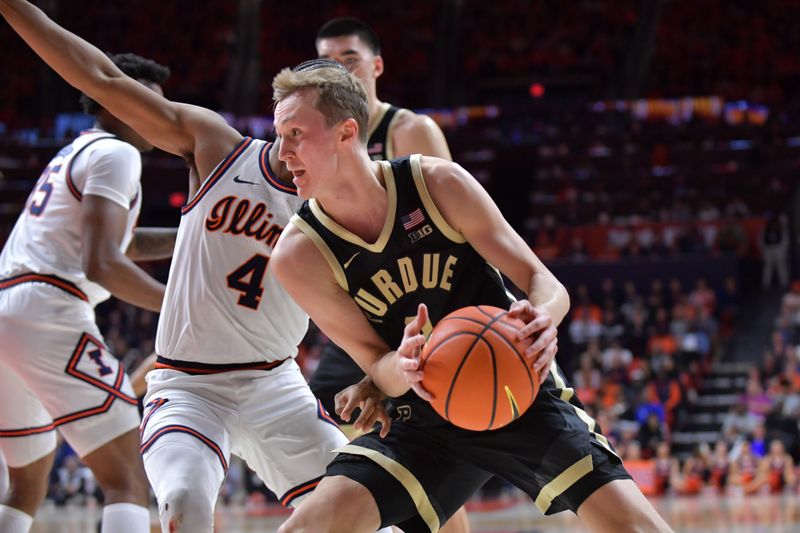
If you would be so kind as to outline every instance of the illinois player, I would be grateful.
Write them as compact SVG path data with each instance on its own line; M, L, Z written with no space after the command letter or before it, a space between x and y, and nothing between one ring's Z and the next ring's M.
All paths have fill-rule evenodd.
M276 129L281 137L280 159L286 163L301 196L309 198L282 236L272 258L272 270L323 331L355 358L375 384L391 398L399 416L386 439L370 432L345 446L327 469L327 476L281 528L281 532L372 531L380 525L398 524L405 532L436 531L490 475L499 475L525 490L544 513L573 509L590 529L606 531L669 531L666 524L642 495L555 365L556 326L568 311L567 292L507 223L486 193L468 173L451 162L417 155L388 162L371 162L366 149L367 105L363 86L350 74L333 62L330 67L285 69L274 79ZM425 400L432 397L421 388L418 351L426 339L419 332L428 325L427 301L433 323L460 306L479 304L510 305L500 276L491 263L527 292L530 299L512 303L509 312L527 322L521 333L530 345L525 351L543 385L532 407L514 423L498 431L474 432L459 429L439 417Z
M375 32L361 20L351 17L339 17L326 22L317 33L316 44L318 57L337 61L353 73L362 83L366 90L369 113L367 149L372 160L387 160L416 153L451 160L451 155L447 142L440 128L430 117L380 101L377 95L377 79L384 73L384 62L381 56L381 44ZM364 373L347 354L333 343L328 343L323 349L319 365L310 381L312 390L329 412L334 413L334 397L339 391L363 378Z
M36 510L45 497L56 444L55 428L92 470L106 496L102 531L149 532L148 493L146 478L138 450L138 414L130 383L118 360L110 354L95 323L94 306L111 295L151 311L159 311L165 287L134 264L132 260L170 257L175 242L175 230L134 229L141 208L140 152L152 149L152 145L84 94L82 101L86 112L96 115L96 125L59 151L43 171L25 205L0 256L0 396L0 447L9 464L10 490L0 507L0 531L17 533L29 530ZM105 60L136 80L139 89L158 96L170 70L133 54L120 54Z
M285 505L292 505L316 487L331 457L330 452L348 441L313 396L294 359L308 319L273 276L269 265L272 249L299 202L294 185L276 175L277 151L267 142L243 136L227 124L220 115L204 108L173 102L143 88L117 69L98 49L55 24L36 7L22 0L0 0L0 11L14 29L59 74L128 123L155 146L191 161L203 184L184 209L156 337L157 369L148 376L141 449L147 473L158 500L163 531L212 532L214 508L231 453L241 456ZM377 409L365 423L371 425L378 417L386 423L385 412Z

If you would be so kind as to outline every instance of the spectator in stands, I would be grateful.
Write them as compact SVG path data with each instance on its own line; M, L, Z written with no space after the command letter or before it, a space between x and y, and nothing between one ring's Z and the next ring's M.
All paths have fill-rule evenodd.
M741 259L746 257L749 249L749 244L747 235L742 225L740 216L736 216L732 218L728 218L717 233L715 246L718 251L723 254L734 254L737 258Z
M713 454L710 461L709 470L709 484L717 489L721 494L727 486L731 463L727 443L723 440L718 440L715 445Z
M591 355L585 352L580 359L579 369L574 372L572 382L581 401L586 404L591 404L595 402L597 390L600 388L602 377L600 373L597 369Z
M772 402L770 398L764 391L759 379L755 378L750 378L747 383L746 392L741 396L739 401L745 405L749 413L754 415L763 421L772 409Z
M716 297L714 291L710 288L708 286L706 279L701 277L696 280L694 290L689 293L688 300L689 304L695 307L698 311L706 310L709 314L713 313L716 307Z
M708 472L710 452L707 443L700 443L689 457L686 458L681 471L680 482L676 488L679 493L683 495L695 495L699 493L705 485L705 481L708 477Z
M655 475L656 495L663 495L667 493L669 489L677 485L680 480L680 465L678 459L672 456L669 443L665 441L658 443L656 448L655 465Z
M746 487L755 479L758 472L759 458L753 454L750 443L747 439L739 441L738 450L734 450L734 459L731 464L729 483L743 487Z
M96 498L97 486L91 471L85 466L80 463L80 459L75 455L69 455L64 460L64 464L57 471L57 481L51 489L51 494L54 500L57 505L64 505L68 503L83 503L90 498Z
M756 415L748 412L747 407L743 402L738 402L733 405L728 413L723 420L722 433L725 439L731 442L735 441L740 436L751 435L756 426L761 423L761 419Z
M762 459L767 453L768 442L766 436L766 429L764 423L757 423L753 429L749 439L750 444L750 448L754 456Z
M633 362L633 355L629 349L623 347L619 337L610 341L609 345L602 353L602 367L604 372L611 373L621 370L623 378L626 369Z
M768 220L760 236L760 241L763 263L762 283L765 289L771 287L773 275L777 275L778 282L780 287L788 286L789 278L788 265L789 239L789 230L786 215L773 214Z
M648 458L653 457L660 442L665 441L668 433L668 429L656 413L650 413L647 418L645 423L640 427L638 435L638 440L641 445L643 458Z
M768 487L769 493L776 494L781 492L787 488L794 488L796 481L796 475L794 469L794 462L791 456L786 452L784 444L780 439L774 439L769 444L769 453L759 461L757 477L749 484L745 488L745 493L754 493L759 491L764 487Z

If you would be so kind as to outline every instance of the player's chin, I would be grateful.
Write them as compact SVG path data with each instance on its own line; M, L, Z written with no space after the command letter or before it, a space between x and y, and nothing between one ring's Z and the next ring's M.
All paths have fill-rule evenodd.
M307 200L313 198L313 192L305 180L301 180L295 179L294 182L297 191L297 195L301 198Z

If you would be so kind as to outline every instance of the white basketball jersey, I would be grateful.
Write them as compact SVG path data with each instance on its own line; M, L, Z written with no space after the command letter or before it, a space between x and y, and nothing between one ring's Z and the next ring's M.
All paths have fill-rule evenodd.
M81 200L85 194L99 195L114 201L129 210L124 236L120 245L121 250L127 250L140 212L141 186L141 156L136 148L104 131L95 129L84 132L70 144L61 149L41 174L18 219L0 256L0 280L32 274L48 279L55 276L74 284L83 292L92 306L110 297L110 293L101 286L87 279L82 266L81 236L82 230Z
M247 137L214 170L191 201L184 207L157 332L156 351L163 358L204 364L223 365L278 361L294 355L307 329L308 318L277 281L269 268L270 255L282 231L301 204L295 189L277 180L269 167L268 156L271 143Z

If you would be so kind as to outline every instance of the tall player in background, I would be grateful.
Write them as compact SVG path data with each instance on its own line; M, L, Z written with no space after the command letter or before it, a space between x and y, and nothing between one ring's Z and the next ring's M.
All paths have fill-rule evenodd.
M543 514L571 509L594 531L671 531L630 478L620 460L565 381L554 360L557 347L556 327L569 310L567 291L503 218L496 205L472 176L453 162L416 155L391 161L371 162L366 149L368 112L363 86L344 69L333 66L314 70L284 69L274 80L276 130L281 137L280 159L285 162L305 203L282 236L271 261L276 275L315 322L353 357L402 414L386 438L368 432L343 448L328 468L327 477L281 528L281 532L368 532L382 525L397 524L407 533L435 531L493 474L506 479L529 494ZM432 396L420 386L423 377L418 354L426 339L420 332L437 321L460 307L479 304L509 307L509 314L526 322L518 335L542 388L531 407L510 425L495 431L466 431L443 420L427 402ZM495 266L527 294L527 299L511 302Z
M175 230L135 228L141 205L141 152L152 150L152 145L84 94L81 99L85 111L96 116L96 125L59 151L45 168L14 227L0 257L0 446L9 466L10 488L0 507L0 532L17 533L29 531L34 514L46 495L56 444L56 428L92 471L106 495L102 532L150 532L147 482L139 452L139 417L128 378L119 362L107 349L95 321L94 307L111 295L150 311L159 312L166 287L135 265L132 261L170 258L175 240ZM170 72L166 67L132 54L120 54L105 60L131 76L140 89L158 96Z
M354 17L339 17L326 22L317 33L316 44L318 57L337 61L344 66L362 82L366 91L369 114L367 150L372 161L388 160L417 153L452 160L451 154L445 136L439 127L431 118L380 100L377 94L377 79L384 73L384 63L381 53L381 44L377 35L369 25ZM312 390L330 413L335 413L335 396L346 387L364 378L364 373L351 357L330 340L323 347L318 367L309 382ZM450 533L469 532L469 524L466 512L463 508L448 521L445 531ZM348 422L351 416L346 412L344 423Z
M316 36L316 45L318 57L337 61L344 66L362 82L366 91L369 113L368 137L367 146L372 161L387 160L417 153L451 160L451 154L443 132L431 118L381 101L377 95L377 79L384 73L384 65L379 38L369 25L358 19L351 17L341 17L330 20L321 27ZM364 377L364 373L344 351L331 342L324 346L318 368L310 381L312 390L329 412L334 413L334 396L346 386L355 383Z
M24 0L0 0L0 12L25 41L70 84L85 92L123 120L155 146L192 162L203 185L184 207L156 339L157 370L149 374L141 446L147 473L158 500L163 532L212 533L214 509L231 453L239 454L286 506L296 504L317 485L334 450L348 441L315 399L293 358L307 327L307 317L274 278L269 265L271 251L284 227L301 203L291 182L279 178L273 170L278 168L277 151L267 142L245 137L229 126L219 114L205 108L173 102L143 88L116 68L100 50L54 23L37 8ZM364 423L370 426L379 417L387 425L383 409L374 409Z

